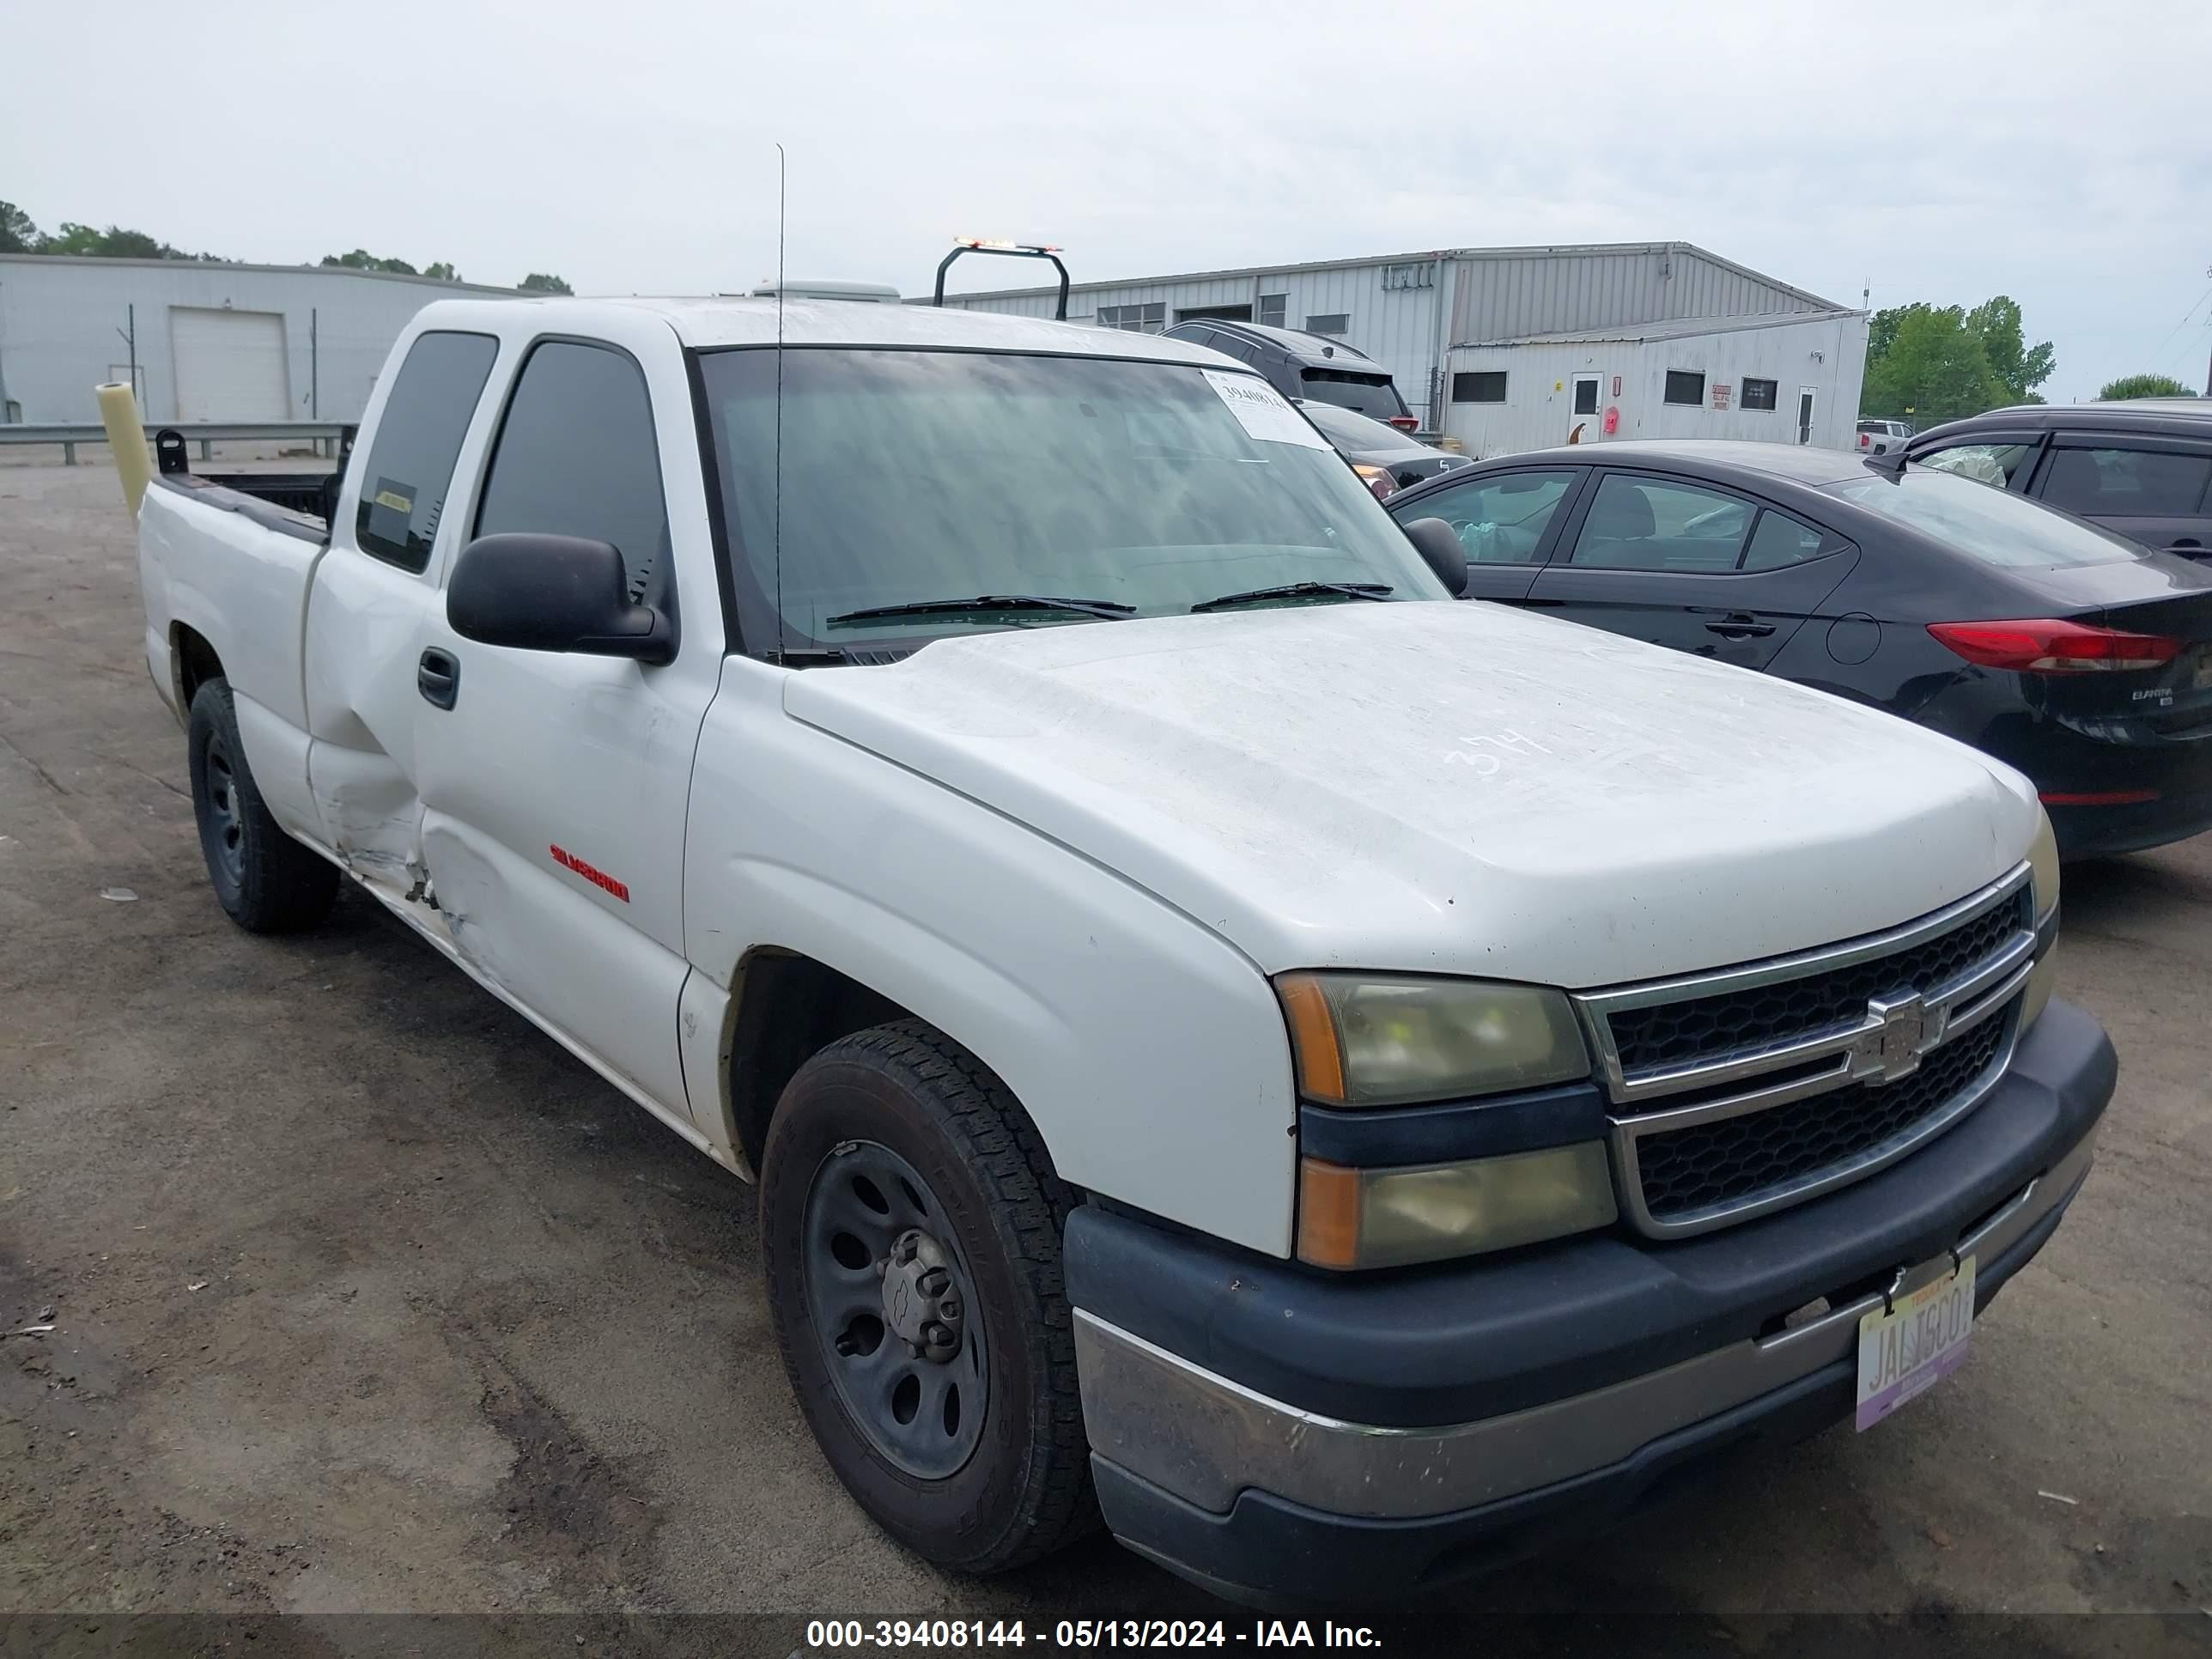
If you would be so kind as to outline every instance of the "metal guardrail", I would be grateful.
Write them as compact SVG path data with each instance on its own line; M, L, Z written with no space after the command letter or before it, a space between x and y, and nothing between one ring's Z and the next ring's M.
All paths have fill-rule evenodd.
M295 440L312 441L318 454L335 457L342 440L355 423L337 422L166 422L144 424L149 439L157 430L173 429L199 445L199 459L210 459L210 445L216 441L277 442ZM76 447L81 443L106 444L108 436L103 424L96 422L70 423L0 423L0 444L59 444L64 449L64 465L76 465Z

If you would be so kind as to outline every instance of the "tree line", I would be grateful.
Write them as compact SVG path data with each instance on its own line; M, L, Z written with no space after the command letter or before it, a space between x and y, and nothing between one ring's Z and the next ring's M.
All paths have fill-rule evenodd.
M1972 308L1919 303L1875 311L1871 317L1861 412L1869 417L1908 417L1922 428L2007 405L2045 402L2038 389L2055 372L2055 349L2049 341L2027 346L2021 306L2008 295L1999 295ZM2193 395L2193 389L2166 375L2142 373L2108 381L2098 393L2100 400Z
M0 199L0 253L27 253L222 263L240 263L211 252L193 253L171 246L143 231L110 225L103 230L82 223L64 221L54 233L43 232L16 204ZM409 262L357 248L347 253L323 255L319 265L431 277L449 282L465 281L450 261L434 261L419 270ZM533 271L517 286L524 291L560 295L574 293L569 284L558 275Z

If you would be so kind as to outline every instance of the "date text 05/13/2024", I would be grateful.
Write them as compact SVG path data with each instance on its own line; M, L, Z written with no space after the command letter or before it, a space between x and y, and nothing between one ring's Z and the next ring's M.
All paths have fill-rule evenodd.
M1258 1620L1246 1628L1222 1620L1144 1619L1061 1619L1048 1627L1017 1620L939 1619L917 1620L817 1620L807 1625L805 1640L808 1651L989 1649L1021 1648L1032 1644L1046 1649L1318 1648L1379 1650L1382 1642L1370 1627L1328 1620Z

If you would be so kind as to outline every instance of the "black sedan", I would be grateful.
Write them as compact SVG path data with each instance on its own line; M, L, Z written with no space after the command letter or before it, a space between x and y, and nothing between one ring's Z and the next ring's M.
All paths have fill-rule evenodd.
M1452 526L1468 560L1467 596L1512 604L1771 674L1886 709L1984 749L2033 779L2069 858L2145 848L2212 829L2212 568L2142 547L2068 514L1953 473L1907 464L1878 470L1847 453L1759 442L1626 441L1502 457L1396 491L1386 505L1401 522L1435 517Z
M1323 401L1293 399L1297 407L1379 497L1386 499L1399 488L1472 464L1468 459L1421 444L1389 424Z

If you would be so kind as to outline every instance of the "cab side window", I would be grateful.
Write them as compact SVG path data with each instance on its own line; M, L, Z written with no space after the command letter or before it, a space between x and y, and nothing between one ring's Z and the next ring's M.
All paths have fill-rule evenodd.
M497 435L475 528L476 536L518 532L552 533L611 543L623 556L633 601L664 602L669 590L668 520L647 387L636 362L616 348L550 340L535 346L525 363Z
M356 543L363 553L418 574L428 565L460 448L499 348L495 337L471 333L434 331L419 335L408 351L386 398L363 474L355 524Z

